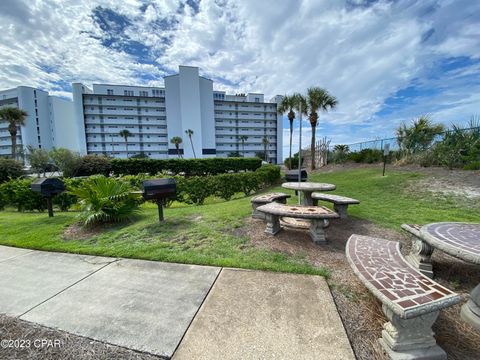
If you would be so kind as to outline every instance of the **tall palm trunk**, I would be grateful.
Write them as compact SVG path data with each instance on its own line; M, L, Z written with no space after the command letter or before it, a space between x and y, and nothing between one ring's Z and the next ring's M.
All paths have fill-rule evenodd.
M125 138L126 150L126 155L127 159L129 154L128 153L128 142L127 138Z
M289 148L289 168L291 171L292 167L292 146L293 128L293 120L294 119L290 120L290 131Z
M191 135L189 137L191 144L192 149L194 156L195 160L196 158L196 154L195 152L193 143Z
M16 124L10 124L8 128L8 130L11 136L12 152L12 157L15 161L16 160L16 156L17 140L17 128Z
M245 157L244 142L244 140L242 140L242 156Z
M180 154L179 144L175 144L177 152L177 156L180 158L181 157Z
M312 129L311 146L311 169L314 170L315 168L315 149L316 135L315 130L316 132L316 125L311 125Z

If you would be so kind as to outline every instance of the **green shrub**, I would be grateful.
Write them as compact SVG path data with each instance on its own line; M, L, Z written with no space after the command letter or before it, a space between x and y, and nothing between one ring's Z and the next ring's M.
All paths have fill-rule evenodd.
M292 158L292 166L290 169L289 164L289 158L286 158L284 161L284 165L291 170L296 169L298 169L299 154L298 152L294 154ZM302 168L304 163L304 158L302 156Z
M85 226L91 226L106 223L120 222L131 218L134 214L138 212L138 205L141 203L140 196L132 193L131 186L127 183L113 178L109 178L102 176L94 176L84 181L80 186L72 188L69 193L77 197L81 208L80 218Z
M91 155L87 155L82 157L80 165L76 173L77 176L82 176L101 175L108 176L111 171L111 160L105 156Z
M46 199L38 193L31 191L30 187L33 180L31 179L12 179L0 186L0 191L3 197L5 205L16 207L18 211L31 211L35 210L42 211L46 210Z
M248 171L253 171L261 166L261 160L257 158L218 158L196 159L134 159L130 158L128 159L111 159L111 169L115 174L132 175L143 173L155 174L165 172L169 172L173 174L183 174L186 176L194 176L213 175L231 172Z
M179 193L182 200L187 203L199 205L203 204L205 199L215 193L215 189L213 187L213 183L212 176L194 176L183 180L179 183L177 180L177 193Z
M74 195L68 191L72 189L81 186L87 179L79 178L63 178L62 180L64 183L66 191L53 197L53 204L58 207L62 211L67 211L74 205L78 203L78 198Z
M49 152L44 149L39 148L35 148L30 145L27 146L28 151L26 157L30 165L32 170L37 173L44 173L53 167L50 162Z
M348 155L347 159L353 161L357 163L373 163L382 162L383 160L383 152L382 150L374 149L364 149L358 152L352 152Z
M12 159L4 158L0 158L0 183L2 183L8 181L11 177L12 179L20 177L24 174L23 167L21 163Z
M4 195L2 191L1 190L0 188L0 210L3 210L4 209L6 204L6 200Z
M223 174L217 175L212 177L212 185L215 191L215 195L227 201L230 200L233 195L237 192L241 191L242 188L241 183L241 178L240 174ZM248 173L252 178L256 175L253 173Z
M51 150L49 154L54 164L62 173L64 177L72 177L76 175L82 163L82 157L78 153L62 148L61 148Z
M464 170L480 170L480 161L476 161L468 164L463 167Z
M263 185L264 186L268 186L274 184L279 181L280 177L280 167L275 165L263 165L262 167L258 168L255 172L259 177L260 181Z
M260 176L257 172L253 173L248 172L246 173L240 173L235 175L237 175L239 179L241 192L242 192L247 196L249 195L253 192L259 191L261 184Z

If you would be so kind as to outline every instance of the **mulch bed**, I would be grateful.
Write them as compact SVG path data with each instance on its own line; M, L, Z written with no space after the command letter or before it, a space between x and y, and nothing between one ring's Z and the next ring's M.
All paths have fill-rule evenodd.
M249 219L246 227L247 235L256 247L269 249L293 255L304 255L312 265L319 267L324 266L333 271L329 283L339 313L357 358L363 360L377 359L382 360L387 359L377 341L380 337L383 324L387 321L382 312L380 302L376 300L355 276L345 258L345 244L352 233L399 241L402 245L402 252L406 254L410 249L410 242L407 236L399 232L379 227L369 221L348 217L350 218L332 220L326 231L329 244L322 246L314 245L306 231L285 230L273 237L264 234L265 224L262 220ZM437 342L447 353L450 359L466 360L480 359L480 332L462 321L459 314L462 303L441 312L434 326ZM433 257L436 281L464 296L465 302L468 294L477 284L480 277L480 269L476 266L462 262L440 252L435 251Z
M125 360L158 360L162 358L153 355L137 352L124 348L107 344L65 332L51 329L43 326L3 315L0 315L0 339L18 340L17 347L22 344L23 348L9 347L5 347L3 341L0 350L0 359L5 360L31 360L35 359L48 360L116 360L120 359Z

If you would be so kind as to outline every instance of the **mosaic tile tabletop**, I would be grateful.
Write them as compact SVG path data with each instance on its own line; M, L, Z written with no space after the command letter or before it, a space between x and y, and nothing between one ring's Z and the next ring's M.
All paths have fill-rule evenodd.
M421 237L431 245L442 250L451 255L473 263L480 264L480 224L466 223L434 223L423 226L420 230Z
M294 182L287 182L282 184L282 187L293 190L308 191L328 191L335 190L336 186L333 184L324 183L306 182L300 182L302 183Z
M397 242L357 235L352 235L348 241L346 250L347 258L355 272L366 286L384 303L391 308L398 315L403 318L411 318L427 312L441 309L457 303L461 300L459 296L451 291L421 274L408 264L401 254L399 243Z
M318 206L310 206L290 205L286 205L273 202L261 206L257 208L258 211L272 214L280 216L314 219L339 218L339 215L326 207Z

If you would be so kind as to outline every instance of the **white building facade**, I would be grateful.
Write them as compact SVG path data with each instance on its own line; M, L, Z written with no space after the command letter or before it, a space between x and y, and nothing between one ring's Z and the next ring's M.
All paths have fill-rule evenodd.
M77 139L80 134L74 134L70 131L73 120L73 105L72 101L49 95L47 91L25 86L20 86L16 88L0 91L0 108L7 107L15 107L26 111L28 115L24 126L20 126L17 135L17 153L20 157L22 153L26 153L28 146L50 150L55 146L64 145L69 148L71 143L65 136L67 133L73 139ZM0 156L5 157L10 157L12 153L12 147L10 134L8 131L8 124L5 122L0 122Z
M264 95L255 93L235 95L228 95L223 92L213 90L213 81L200 76L198 67L180 66L178 74L164 77L165 87L147 87L95 84L91 89L80 83L72 84L74 110L75 132L85 135L79 140L79 149L81 153L101 154L123 158L142 153L151 158L163 159L178 157L176 147L169 141L174 137L181 137L183 141L180 145L180 155L187 158L225 157L236 154L247 157L251 157L263 152L266 146L269 162L282 163L282 114L277 114L277 104L282 98L278 95L268 102L264 102ZM119 135L120 130L127 130L132 134L126 140ZM187 129L194 131L190 139L186 133Z

